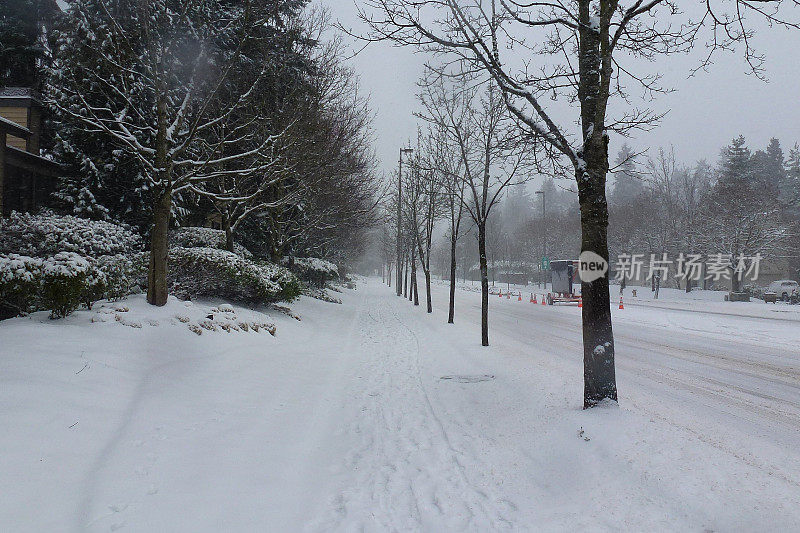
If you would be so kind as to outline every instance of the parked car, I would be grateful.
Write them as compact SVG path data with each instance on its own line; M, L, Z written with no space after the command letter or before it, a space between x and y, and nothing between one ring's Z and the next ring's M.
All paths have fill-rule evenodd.
M798 282L791 280L778 280L771 283L768 288L768 292L773 292L777 294L778 298L784 301L789 301L792 297L794 295L800 294L800 285Z

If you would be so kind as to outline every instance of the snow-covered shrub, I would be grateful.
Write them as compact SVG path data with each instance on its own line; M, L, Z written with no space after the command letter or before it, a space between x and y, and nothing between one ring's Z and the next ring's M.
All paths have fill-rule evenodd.
M281 300L292 300L300 291L295 277L285 269L268 263L255 263L228 251L205 247L186 248L176 247L170 251L170 268L169 279L171 292L182 297L194 298L200 296L221 298L253 304L273 302Z
M222 250L226 250L226 235L224 231L210 228L200 227L182 227L171 231L170 236L170 243L172 247L191 248L213 248ZM253 254L239 243L234 243L234 251L236 254L246 258L252 258Z
M286 257L281 261L285 265L302 280L310 284L313 284L319 287L324 287L325 283L339 278L339 271L336 265L328 261L317 258L308 258Z
M20 313L32 311L35 307L35 299L38 293L41 279L42 263L41 259L15 254L0 254L0 319L15 316Z
M291 301L301 294L301 288L298 279L289 269L264 260L258 260L253 263L261 272L262 277L268 279L272 284L280 287L277 300Z
M119 254L102 256L95 261L95 266L105 275L106 283L104 297L111 300L117 300L142 291L147 283L148 253L141 252L133 254Z
M106 280L105 275L87 259L73 252L59 252L54 256L43 261L41 269L41 290L42 306L51 311L51 318L63 318L78 308L82 303L91 308L92 302L102 297L105 288Z
M92 220L68 216L62 216L47 212L36 214L14 212L8 219L0 220L0 253L15 253L28 256L44 258L53 256L61 252L74 252L85 257L95 257L118 254L139 250L142 246L142 241L139 235L127 227L109 222Z

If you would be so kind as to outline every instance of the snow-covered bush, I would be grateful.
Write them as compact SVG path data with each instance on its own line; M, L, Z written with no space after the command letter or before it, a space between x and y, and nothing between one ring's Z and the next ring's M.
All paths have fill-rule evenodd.
M210 228L200 227L181 227L170 232L170 243L172 247L191 248L211 248L225 250L226 246L226 235L224 231ZM239 243L234 243L234 251L236 254L246 258L252 258L253 254Z
M106 283L104 297L111 300L117 300L129 295L142 292L147 282L148 254L144 252L132 254L119 254L102 256L95 261L96 267L105 275Z
M169 279L171 292L181 297L195 298L200 296L221 298L253 304L273 302L281 300L291 300L299 294L299 288L296 278L287 270L272 264L247 260L234 253L209 247L199 247L189 248L175 247L170 252L170 270Z
M285 265L302 280L310 284L313 284L319 287L324 287L326 282L335 280L339 278L339 271L336 265L328 261L317 258L308 258L286 257L281 261Z
M252 263L260 270L262 277L269 280L271 284L276 285L280 288L277 300L290 301L300 295L301 289L298 279L291 271L286 268L264 260L257 260Z
M0 319L10 317L33 310L35 305L35 298L39 291L41 278L42 260L16 254L0 254Z
M57 215L48 212L36 214L14 212L8 219L0 220L0 253L15 253L28 256L44 258L53 256L61 252L74 252L85 257L97 257L125 253L140 250L142 246L142 241L139 235L127 227L109 222Z
M41 269L42 306L51 311L51 318L62 318L68 315L78 308L82 303L91 308L92 303L103 296L106 283L105 275L87 259L73 252L59 252L53 257L43 261Z

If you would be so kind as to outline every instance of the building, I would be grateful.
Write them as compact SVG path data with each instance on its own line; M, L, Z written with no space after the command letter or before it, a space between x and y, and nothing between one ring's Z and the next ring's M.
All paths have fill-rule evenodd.
M42 104L32 89L19 87L0 88L0 213L5 217L13 211L33 211L41 207L49 205L51 194L55 189L61 169L57 163L40 155L40 139L42 123Z

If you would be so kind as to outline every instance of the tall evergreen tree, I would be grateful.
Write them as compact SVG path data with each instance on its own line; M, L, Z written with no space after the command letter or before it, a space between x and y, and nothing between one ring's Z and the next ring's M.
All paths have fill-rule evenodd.
M42 65L47 58L48 48L46 43L47 31L56 16L60 11L55 0L0 0L0 87L11 86L31 87L38 90L43 82Z
M611 195L611 201L615 204L619 205L631 202L645 190L640 176L636 169L636 155L632 148L625 142L619 151L614 163L614 183Z
M720 197L722 204L737 208L752 198L752 194L757 188L754 178L753 168L751 162L751 151L747 148L745 138L740 135L722 150L717 181L714 194Z
M751 163L755 188L756 186L761 194L770 196L776 199L780 196L782 196L785 172L784 167L784 155L778 139L772 138L766 150L758 150L753 154Z

